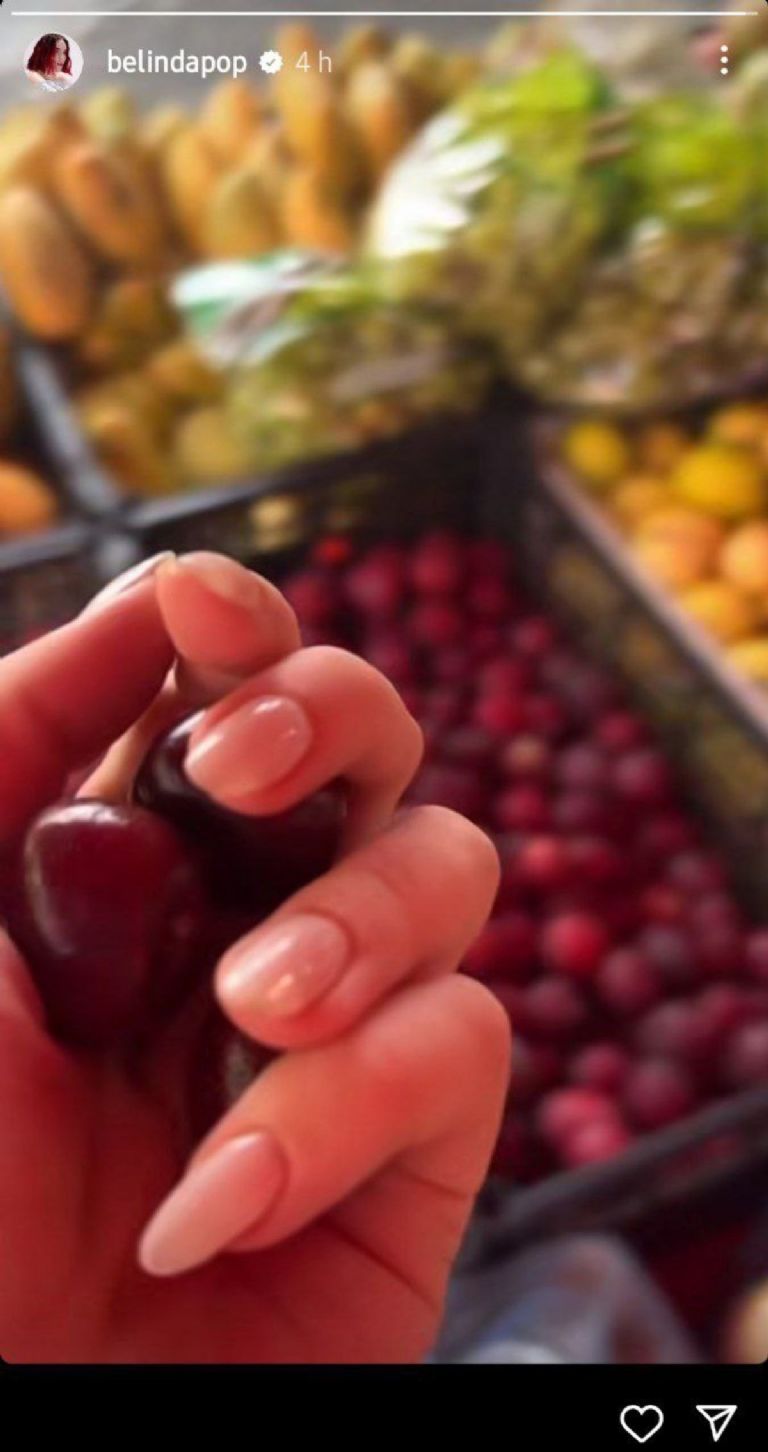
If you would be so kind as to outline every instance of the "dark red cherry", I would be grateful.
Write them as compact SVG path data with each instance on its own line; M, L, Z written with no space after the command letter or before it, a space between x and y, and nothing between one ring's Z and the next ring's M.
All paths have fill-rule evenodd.
M346 796L342 783L333 783L285 812L265 817L250 816L222 807L190 782L184 771L184 763L189 739L200 718L199 714L187 718L154 743L140 769L134 785L134 800L170 821L200 851L208 886L217 904L247 913L254 923L294 892L328 870L338 851L346 807Z
M197 865L172 826L139 807L79 799L60 803L42 812L28 829L6 906L9 930L28 963L44 1003L52 1033L70 1044L93 1048L111 1047L137 1036L173 1007L206 964L208 906Z

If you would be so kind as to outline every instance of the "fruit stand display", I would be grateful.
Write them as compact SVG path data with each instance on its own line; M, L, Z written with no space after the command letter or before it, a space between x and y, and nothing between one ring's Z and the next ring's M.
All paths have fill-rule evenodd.
M749 898L760 911L766 899L765 848L768 831L768 710L761 666L764 628L760 575L764 534L764 476L756 433L751 444L734 441L733 431L756 426L762 415L759 401L729 405L684 421L652 423L619 432L613 423L593 419L572 423L543 418L526 434L530 444L527 467L540 481L526 518L531 569L541 572L548 598L572 619L595 652L623 673L679 758L699 801L730 850ZM520 470L521 433L500 466L502 475Z
M562 459L629 540L631 553L680 603L682 609L722 646L729 662L758 684L768 683L768 405L758 398L716 408L691 428L680 422L650 423L639 431L623 433L610 424L589 420L575 424L563 437Z
M201 259L252 259L288 245L343 258L353 252L371 196L389 162L424 122L469 80L478 63L467 55L447 53L411 35L396 39L369 27L350 30L339 50L333 76L295 66L303 51L318 52L317 38L304 26L292 25L276 36L286 64L262 92L240 80L227 80L211 89L196 115L166 104L140 115L128 94L113 88L55 108L19 107L0 121L0 279L15 316L31 337L50 345L64 385L73 396L79 422L121 493L154 496L216 478L225 483L251 475L254 466L223 410L227 384L184 339L168 297L169 283L182 269ZM265 451L259 469L277 462Z
M493 834L505 868L493 918L465 962L497 992L516 1024L515 1090L494 1161L499 1185L528 1185L515 1199L487 1190L506 1233L521 1239L559 1229L626 1223L671 1200L732 1176L764 1158L768 1028L767 932L745 908L727 834L711 835L690 793L614 670L600 669L538 603L548 598L535 533L541 491L525 487L519 441L506 406L499 415L418 434L279 478L254 498L223 497L195 523L180 501L148 503L141 511L142 553L184 545L185 530L200 529L209 548L247 540L254 565L283 585L301 620L306 643L332 642L359 650L393 680L426 732L426 760L409 800L442 802L471 816ZM511 456L517 460L513 497L506 472Z
M21 381L78 522L47 529L32 548L73 567L55 611L31 574L34 620L13 600L15 635L72 612L102 577L161 549L216 548L250 563L285 586L310 642L332 641L361 652L393 680L425 730L426 759L409 799L457 807L497 840L504 870L494 914L463 966L489 983L515 1022L514 1089L494 1160L508 1230L519 1239L569 1227L625 1224L658 1205L749 1171L768 1156L768 930L758 919L768 897L768 667L768 407L705 404L763 368L768 340L768 245L757 155L764 134L736 85L732 105L707 94L625 102L591 63L569 51L477 86L477 64L361 30L349 35L333 85L287 71L265 99L236 82L214 89L197 117L165 108L142 118L119 93L99 94L26 128L17 116L0 123L0 278L21 330ZM241 1047L218 1040L216 1096L242 1072ZM532 398L591 406L576 424L533 414ZM697 405L691 421L648 421L661 400ZM161 794L165 756L148 768L152 804ZM289 55L307 35L295 27L279 43ZM229 352L223 367L205 350L212 338ZM613 411L623 401L633 419L617 425ZM505 380L489 405L488 375Z

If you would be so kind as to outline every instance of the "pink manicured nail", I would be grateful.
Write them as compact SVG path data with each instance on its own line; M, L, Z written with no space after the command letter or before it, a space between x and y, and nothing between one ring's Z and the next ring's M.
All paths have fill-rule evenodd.
M204 790L232 801L242 799L273 785L289 774L308 752L312 741L312 728L304 709L294 700L277 696L264 696L249 702L200 734L190 745L185 762L185 770L192 781Z
M118 576L93 597L83 611L83 615L94 613L109 605L116 599L157 572L161 565L168 563L175 558L172 551L163 551L141 562Z
M265 590L260 578L238 562L211 552L199 551L176 557L173 568L177 574L191 575L206 589L229 603L250 611L263 610L265 598Z
M145 1230L139 1246L138 1259L143 1269L156 1276L172 1276L190 1270L206 1262L251 1228L272 1206L286 1183L288 1171L284 1155L273 1135L266 1130L233 1139L190 1170L161 1206Z
M223 962L218 979L218 993L225 1007L235 1014L240 1010L275 1017L289 1017L301 1013L327 993L341 977L351 957L351 943L345 930L332 919L316 914L303 914L287 920L232 949Z

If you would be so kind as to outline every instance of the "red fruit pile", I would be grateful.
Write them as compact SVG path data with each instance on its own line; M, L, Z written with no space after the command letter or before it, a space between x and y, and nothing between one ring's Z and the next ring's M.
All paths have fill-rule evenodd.
M309 564L285 585L311 640L336 642L357 650L392 678L425 731L425 763L408 797L411 802L437 802L470 816L495 837L502 861L502 881L493 917L465 958L465 971L485 980L507 1009L514 1025L514 1067L509 1109L497 1148L495 1169L523 1181L614 1156L637 1136L670 1123L717 1096L768 1081L768 929L749 928L729 888L724 864L677 793L669 765L612 680L573 647L549 618L532 609L512 575L509 552L494 540L467 541L440 531L409 546L388 542L353 554L322 541Z

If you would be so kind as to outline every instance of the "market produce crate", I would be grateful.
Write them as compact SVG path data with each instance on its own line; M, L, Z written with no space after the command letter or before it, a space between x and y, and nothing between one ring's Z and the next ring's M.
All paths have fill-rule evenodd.
M534 595L558 610L579 641L625 674L673 748L685 748L686 703L678 707L684 722L676 734L669 726L678 719L667 698L687 690L684 702L706 698L705 730L711 716L730 731L736 706L707 642L693 641L688 649L672 651L649 585L650 599L630 588L629 567L605 525L567 484L550 476L541 482L528 414L519 401L508 397L472 420L445 420L350 455L317 461L233 488L218 487L127 506L115 501L97 529L95 557L102 575L162 549L216 549L235 555L277 581L304 559L314 540L324 534L342 532L362 541L413 536L441 525L507 540ZM630 1228L651 1223L726 1189L768 1167L768 1089L726 1099L663 1132L650 1134L609 1163L553 1175L532 1187L492 1178L482 1196L469 1249L481 1247L481 1254L569 1230ZM714 812L704 797L710 819L738 874L745 848L726 813ZM620 619L632 621L630 662L647 663L643 672L609 649L618 617L608 615L608 602L622 602ZM73 470L94 462L82 450L76 435L63 433ZM669 659L662 682L655 662Z
M208 549L222 551L274 575L299 556L307 543L325 531L351 531L363 537L415 533L438 520L464 530L471 526L478 483L482 477L481 458L494 429L490 417L438 419L407 435L348 454L304 463L275 475L226 489L221 486L133 506L125 518L147 555L162 550Z
M58 392L49 388L49 366L37 348L21 343L14 349L14 366L21 398L20 419L8 452L13 459L34 469L52 484L59 501L60 517L54 525L38 533L4 539L0 546L0 652L5 652L72 617L96 589L131 556L131 547L125 540L106 543L88 522L88 473L79 438L63 433L57 412Z
M669 1247L675 1239L685 1242L706 1223L710 1228L732 1217L738 1206L754 1208L757 1182L768 1188L768 1087L719 1102L664 1130L649 1134L616 1158L601 1164L553 1175L535 1185L513 1190L503 1179L490 1178L479 1200L478 1213L467 1247L467 1258L478 1263L508 1254L524 1244L561 1235L619 1230L632 1234L644 1247Z
M66 356L56 350L29 344L24 349L24 379L39 434L69 497L80 515L132 535L141 554L198 549L219 550L248 563L262 556L286 556L322 530L360 530L369 533L416 530L439 518L462 529L471 525L480 458L493 434L493 410L472 415L438 417L408 432L344 454L303 461L278 471L227 484L220 481L147 500L126 494L98 458L82 430L71 401Z
M17 370L39 446L48 460L71 511L79 517L100 520L116 519L125 511L125 497L98 460L77 419L67 386L67 363L65 355L58 350L23 339L17 345Z
M219 491L139 506L129 517L146 554L166 547L227 549L277 581L304 560L313 542L325 533L341 531L362 542L417 536L425 530L445 525L507 541L535 597L558 604L575 636L606 658L567 601L552 594L544 540L537 527L540 509L527 417L519 402L508 398L473 423L427 429L353 456L308 465L244 490ZM768 1176L768 1088L721 1101L665 1131L648 1135L608 1164L555 1174L533 1186L519 1186L497 1178L489 1179L478 1208L468 1252L489 1255L516 1244L571 1230L649 1227L703 1203L705 1198L728 1193L763 1169ZM590 551L589 535L574 516L572 548ZM715 831L730 852L736 850L731 836ZM698 663L694 655L688 669L695 682Z
M768 696L729 664L722 650L630 554L617 531L557 461L554 444L558 428L552 420L513 412L498 429L489 483L489 504L510 522L518 542L520 566L530 586L560 616L590 652L619 672L666 744L699 807L731 860L734 874L754 916L768 917Z

